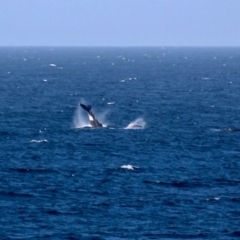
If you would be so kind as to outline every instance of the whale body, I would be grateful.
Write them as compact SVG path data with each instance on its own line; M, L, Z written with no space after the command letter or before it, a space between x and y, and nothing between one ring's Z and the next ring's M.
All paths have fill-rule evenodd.
M103 126L95 117L91 110L91 106L89 104L88 106L80 103L80 106L86 111L87 111L89 119L91 126L95 128L99 127L103 127Z

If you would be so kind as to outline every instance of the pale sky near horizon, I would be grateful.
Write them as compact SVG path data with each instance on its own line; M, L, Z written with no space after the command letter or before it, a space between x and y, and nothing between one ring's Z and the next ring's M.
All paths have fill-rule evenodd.
M240 46L240 0L0 0L0 46Z

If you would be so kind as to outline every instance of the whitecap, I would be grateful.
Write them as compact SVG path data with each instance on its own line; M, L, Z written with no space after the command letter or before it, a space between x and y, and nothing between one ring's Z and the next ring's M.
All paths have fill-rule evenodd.
M220 197L216 197L212 198L207 198L206 201L219 201L220 199Z
M49 64L49 66L56 67L58 65L51 63L53 64Z
M214 128L209 129L214 132L220 132L221 130L222 129Z
M47 142L49 141L45 139L37 140L33 139L33 140L30 141L33 142L40 143L43 142Z
M122 165L121 167L122 169L133 170L138 168L140 168L129 164L126 165Z
M106 104L111 105L115 104L115 102L109 102Z

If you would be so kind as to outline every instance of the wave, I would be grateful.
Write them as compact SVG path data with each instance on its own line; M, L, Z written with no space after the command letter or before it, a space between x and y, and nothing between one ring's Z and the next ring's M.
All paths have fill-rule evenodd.
M34 197L34 195L29 193L21 193L21 192L19 193L11 191L0 191L0 195L3 196L12 197L14 198L19 197L17 198L21 197L25 198L25 197L29 198L30 197Z
M129 164L126 165L122 165L120 168L124 169L131 170L139 169L140 168Z
M48 140L44 139L36 140L34 139L29 142L32 142L40 143L43 142L48 142Z
M190 181L170 181L152 180L144 180L143 182L146 184L152 184L162 186L168 187L183 188L199 188L210 187L210 184L199 182L201 181L188 180Z
M13 171L21 173L57 173L57 171L53 169L41 168L9 168L10 171Z

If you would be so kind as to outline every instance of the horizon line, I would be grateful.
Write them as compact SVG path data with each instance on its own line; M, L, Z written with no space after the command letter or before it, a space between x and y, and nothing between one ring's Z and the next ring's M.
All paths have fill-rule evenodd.
M205 48L203 47L210 48L233 48L240 47L240 45L141 45L137 46L129 45L0 45L0 47L47 47L64 48L62 47L68 48L72 48L70 47L77 48L175 48Z

